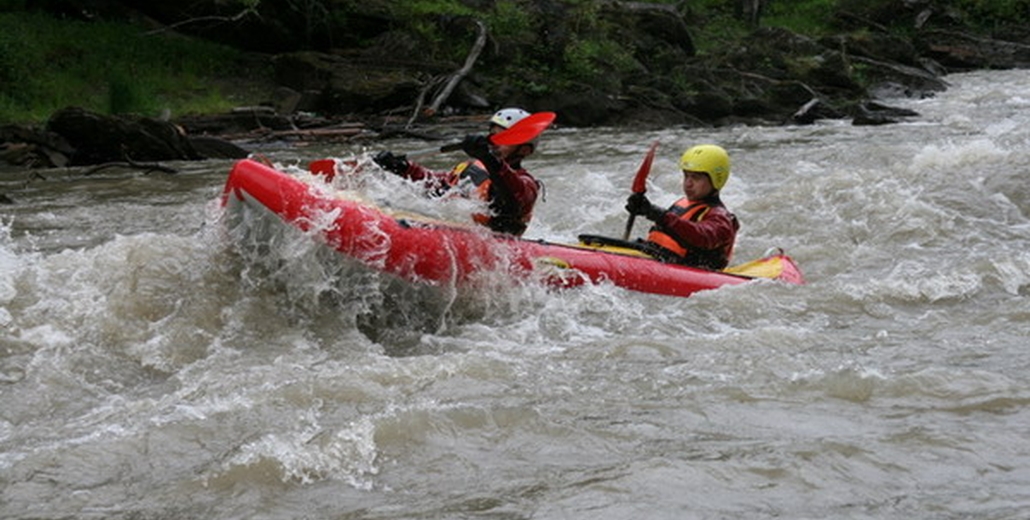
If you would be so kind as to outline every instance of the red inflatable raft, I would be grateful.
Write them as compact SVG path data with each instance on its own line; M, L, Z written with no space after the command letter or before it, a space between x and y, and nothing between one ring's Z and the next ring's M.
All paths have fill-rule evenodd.
M316 230L329 246L371 268L417 283L463 285L486 271L501 271L520 281L539 280L550 285L569 287L590 283L611 283L629 290L673 296L688 296L696 292L765 278L798 284L805 282L793 260L784 254L776 254L718 272L659 262L637 249L634 242L583 235L580 244L575 245L516 238L492 233L479 226L469 227L414 217L394 215L364 201L333 195L327 190L320 190L293 176L252 160L241 160L233 166L224 189L222 203L230 214L246 207L263 208L301 230L310 231L329 214L334 224Z

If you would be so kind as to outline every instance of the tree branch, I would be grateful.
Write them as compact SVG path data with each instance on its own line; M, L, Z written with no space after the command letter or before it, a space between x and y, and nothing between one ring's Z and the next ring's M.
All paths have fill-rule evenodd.
M240 20L249 14L259 15L254 7L247 8L233 16L229 17L221 16L207 16L189 19L174 23L174 24L150 31L144 34L150 35L173 30L179 27L189 24L194 23L214 21L221 22L235 22Z
M83 176L90 176L104 169L115 167L138 169L143 170L147 173L151 171L159 171L171 174L179 173L176 169L156 163L142 163L136 162L125 154L125 161L103 163L95 166L83 172Z
M487 41L487 26L481 21L475 20L478 30L478 36L469 53L462 68L453 74L448 82L426 110L431 115L436 113L441 105L445 102L459 82L469 73L478 57L482 51Z

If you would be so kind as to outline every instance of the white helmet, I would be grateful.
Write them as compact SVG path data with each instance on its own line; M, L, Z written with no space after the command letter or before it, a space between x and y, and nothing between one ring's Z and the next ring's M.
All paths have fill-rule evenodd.
M499 126L504 129L507 129L519 121L530 115L530 113L520 108L504 108L495 113L490 120L490 124Z

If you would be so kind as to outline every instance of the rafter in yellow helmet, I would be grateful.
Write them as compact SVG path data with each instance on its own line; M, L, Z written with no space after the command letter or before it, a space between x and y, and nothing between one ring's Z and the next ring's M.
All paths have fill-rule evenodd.
M684 152L680 159L680 166L681 170L707 173L714 189L721 190L726 183L730 175L730 162L728 154L721 146L705 144L691 147Z

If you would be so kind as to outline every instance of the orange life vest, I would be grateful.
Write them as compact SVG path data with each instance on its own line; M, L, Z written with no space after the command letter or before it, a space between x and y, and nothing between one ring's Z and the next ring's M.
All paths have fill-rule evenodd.
M524 231L532 217L531 214L521 215L512 198L509 204L505 204L504 194L491 194L492 181L489 172L484 164L478 160L470 160L457 165L452 171L448 182L452 186L464 190L467 196L473 196L490 204L494 214L475 213L471 216L475 222L498 232L520 235ZM470 183L471 187L460 188L459 184Z
M681 219L697 222L701 221L710 209L710 206L704 202L691 202L684 198L677 201L669 210L675 214ZM658 245L672 253L678 257L685 257L688 253L688 249L674 238L656 227L652 227L647 237L647 241L651 242Z
M466 195L475 197L485 202L490 202L489 192L491 184L489 173L484 164L478 160L470 160L458 164L451 172L448 182L452 187L457 187L464 182L471 182L471 187L467 190ZM480 213L475 213L471 216L475 222L490 227L491 215Z
M717 269L723 268L732 253L732 244L727 248L722 248L714 250L691 248L686 244L680 242L676 238L661 230L658 226L653 226L647 237L647 241L661 247L662 251L672 257L670 260L682 264ZM690 201L685 198L681 198L668 210L681 219L696 222L701 222L713 207L707 202L701 201Z
M488 171L481 161L477 160L469 160L461 163L454 167L450 174L448 181L451 187L457 187L464 181L468 180L474 188L469 191L475 193L476 197L484 201L489 201L489 190L491 183L490 175Z

